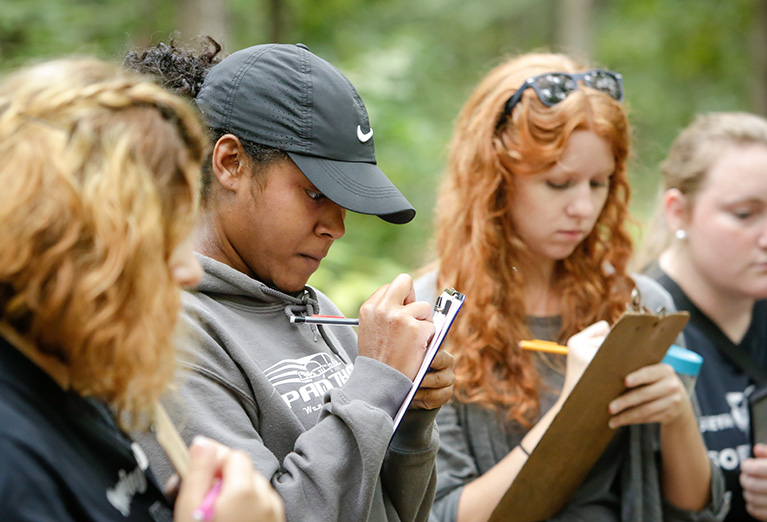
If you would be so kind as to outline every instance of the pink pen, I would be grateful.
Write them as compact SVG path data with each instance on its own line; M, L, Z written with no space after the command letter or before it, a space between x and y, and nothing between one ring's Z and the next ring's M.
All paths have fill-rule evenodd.
M221 479L215 479L214 484L208 492L199 507L196 508L192 513L193 520L198 521L207 522L212 520L214 515L214 504L221 490Z

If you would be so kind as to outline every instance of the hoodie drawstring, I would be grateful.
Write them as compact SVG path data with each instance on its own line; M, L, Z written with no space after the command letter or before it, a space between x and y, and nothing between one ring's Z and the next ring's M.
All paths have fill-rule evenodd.
M284 310L288 318L301 314L305 316L309 316L319 312L319 303L312 289L306 287L303 294L300 299L291 297L280 293L279 296L283 298L290 297L292 303L285 306ZM351 362L341 355L341 354L327 334L323 325L309 324L313 337L314 342L318 342L318 336L321 336L332 352L341 360L347 363Z

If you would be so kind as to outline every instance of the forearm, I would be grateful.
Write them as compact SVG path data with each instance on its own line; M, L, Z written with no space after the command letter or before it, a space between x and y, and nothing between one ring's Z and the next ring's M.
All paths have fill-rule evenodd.
M680 418L672 422L661 425L662 483L663 493L666 500L679 508L697 512L707 506L711 498L711 467L703 441L698 428L697 420L690 405Z
M381 468L391 427L391 419L384 413L362 405L357 401L347 402L334 393L317 425L303 433L296 441L290 453L280 462L278 456L274 454L277 466L270 468L272 484L283 499L286 507L287 520L296 522L334 520L352 522L365 519L370 514L380 479ZM366 416L361 413L362 408L370 410Z
M457 522L483 522L488 520L493 511L517 476L527 459L525 452L518 446L487 472L464 487L458 506ZM554 404L531 430L525 435L520 444L527 452L532 452L561 408L563 401L560 399Z
M353 521L367 519L379 484L381 467L391 434L392 414L407 391L408 379L395 371L388 371L373 361L359 361L342 389L331 389L321 412L318 423L309 429L303 431L279 395L258 397L254 407L217 382L213 382L209 375L193 374L182 388L187 413L195 412L186 418L184 434L187 439L196 434L203 434L234 448L244 450L250 454L257 469L266 476L283 499L288 520L325 520ZM378 384L374 388L369 385L374 375Z
M389 446L381 473L382 483L402 521L424 521L428 518L436 487L436 467L435 460L439 443L435 427L435 420L438 410L409 410L400 424Z

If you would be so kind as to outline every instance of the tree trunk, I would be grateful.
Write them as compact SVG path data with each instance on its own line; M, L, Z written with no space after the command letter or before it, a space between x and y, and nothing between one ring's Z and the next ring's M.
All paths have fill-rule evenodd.
M152 34L160 25L157 5L154 0L143 0L137 3L137 8L141 11L140 21L136 29L133 33L132 41L130 47L134 48L138 47L142 48L152 44Z
M228 12L228 0L176 0L178 25L183 40L190 40L199 35L210 35L227 48L231 45L231 39Z
M751 82L751 103L753 112L767 117L767 0L754 0L754 28L750 39L751 45L751 59L753 75Z
M276 43L283 43L285 20L285 8L283 0L269 0L270 26L270 41Z
M559 0L557 12L557 42L564 52L571 54L577 58L590 59L593 55L593 38L594 0Z

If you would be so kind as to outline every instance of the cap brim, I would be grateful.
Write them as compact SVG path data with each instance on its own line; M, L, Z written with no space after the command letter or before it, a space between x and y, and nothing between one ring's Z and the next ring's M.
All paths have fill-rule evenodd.
M307 178L330 200L347 209L358 213L375 215L388 222L396 224L405 224L412 220L417 212L377 165L364 162L343 162L288 152L288 154Z

